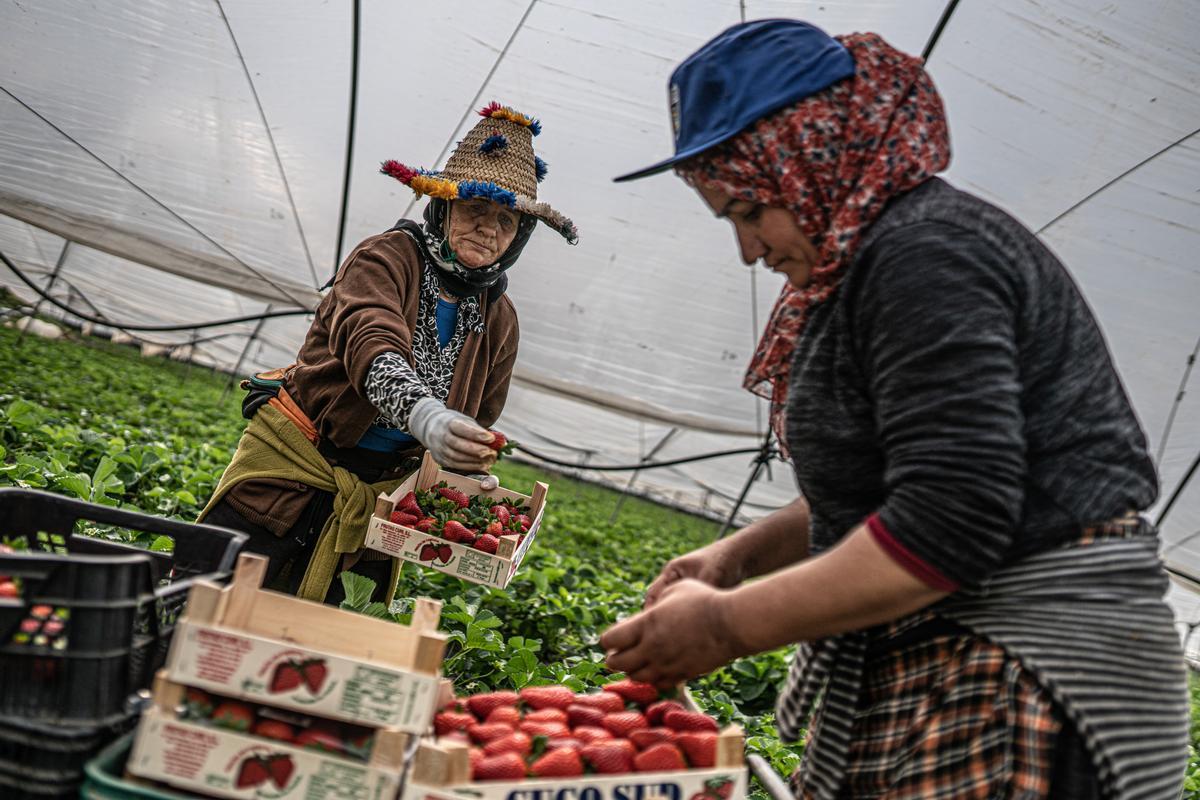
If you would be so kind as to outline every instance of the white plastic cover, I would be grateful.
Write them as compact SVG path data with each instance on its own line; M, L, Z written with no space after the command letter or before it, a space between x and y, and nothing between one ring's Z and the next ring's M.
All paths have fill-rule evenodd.
M537 150L551 167L542 196L578 222L582 242L572 249L547 230L539 232L512 274L511 293L521 313L522 349L513 393L499 427L533 448L573 463L618 464L758 445L764 426L762 405L740 388L743 370L781 279L740 264L730 232L672 175L614 185L610 178L670 152L664 87L672 67L704 41L743 16L807 18L833 32L875 29L902 49L921 53L947 8L942 0L836 2L611 0L361 1L354 137L348 143L354 4L311 0L113 0L95 4L56 0L0 4L0 249L44 285L70 239L52 294L74 308L96 307L109 319L144 324L188 322L313 305L339 258L364 237L420 212L407 189L376 172L383 158L434 168L473 121L472 110L495 98L543 119ZM1175 400L1200 333L1200 202L1200 6L1189 0L1037 0L1025 3L961 3L946 24L928 65L948 106L955 153L949 179L999 204L1039 232L1070 266L1099 317L1160 464L1166 496L1200 449L1200 387ZM639 473L636 488L695 509L728 510L751 471L748 455ZM1192 485L1171 513L1164 530L1168 561L1200 575L1200 488ZM266 322L242 363L242 371L290 362L308 322L298 317ZM195 358L227 367L237 364L254 323L198 332ZM788 470L779 464L749 495L751 517L795 496ZM345 234L337 253L347 144L353 153ZM185 332L140 335L157 343L187 343L193 336ZM0 269L0 282L32 298L10 272ZM606 473L621 485L629 473Z

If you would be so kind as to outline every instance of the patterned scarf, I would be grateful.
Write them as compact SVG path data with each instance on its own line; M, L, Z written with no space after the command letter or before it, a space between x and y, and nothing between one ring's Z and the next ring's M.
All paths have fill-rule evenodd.
M890 199L913 188L949 165L950 145L942 102L920 59L894 49L875 33L837 37L851 52L857 68L854 76L759 120L743 132L677 168L679 173L691 186L704 185L754 203L793 210L799 227L814 243L819 257L804 288L786 285L777 300L744 379L744 388L772 400L771 423L781 443L786 443L783 422L793 350L813 306L829 298L842 279L867 229L880 215Z

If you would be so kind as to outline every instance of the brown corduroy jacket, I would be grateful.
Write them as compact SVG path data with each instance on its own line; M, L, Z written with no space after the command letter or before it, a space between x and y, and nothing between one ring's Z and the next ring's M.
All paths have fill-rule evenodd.
M365 239L342 263L332 288L319 306L293 368L284 380L284 388L316 426L321 439L339 448L354 448L379 413L365 396L366 376L375 357L386 352L399 352L412 362L412 332L417 324L423 263L416 245L405 232L391 231ZM485 428L495 423L504 406L518 349L519 331L516 311L506 294L490 301L486 292L480 299L485 331L468 333L456 363L447 406L477 420ZM225 496L233 507L249 520L282 536L299 517L312 491L299 484L284 486L254 481L238 485Z

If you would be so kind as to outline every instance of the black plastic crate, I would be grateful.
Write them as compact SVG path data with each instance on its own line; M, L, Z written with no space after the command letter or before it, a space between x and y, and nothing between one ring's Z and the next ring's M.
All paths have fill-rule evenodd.
M163 663L173 629L195 578L220 580L229 576L246 535L216 526L189 524L32 490L0 488L0 537L24 537L31 551L0 555L0 576L12 577L19 586L19 598L0 598L0 714L47 722L95 726L115 723L127 715L130 695L148 686L156 669ZM174 540L174 553L156 552L73 533L79 522L102 524L169 537Z
M104 747L133 728L138 720L137 712L131 712L111 723L97 726L60 726L0 716L0 796L8 800L41 800L47 798L77 798L85 776L83 772L88 761Z

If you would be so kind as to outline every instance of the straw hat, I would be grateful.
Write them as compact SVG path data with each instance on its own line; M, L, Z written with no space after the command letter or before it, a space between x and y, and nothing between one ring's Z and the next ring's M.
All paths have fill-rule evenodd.
M537 184L546 176L546 164L534 154L532 140L541 130L540 121L493 102L478 112L483 119L460 141L440 172L412 168L393 160L383 162L381 171L408 186L417 194L449 200L484 198L537 218L558 232L571 244L576 244L578 236L574 223L547 204L537 200Z

